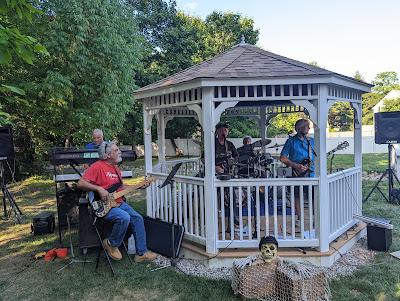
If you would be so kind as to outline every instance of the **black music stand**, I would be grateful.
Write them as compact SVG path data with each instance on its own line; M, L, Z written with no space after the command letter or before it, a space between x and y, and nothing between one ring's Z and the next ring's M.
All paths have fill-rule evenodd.
M4 173L3 160L7 160L7 157L1 157L0 160L0 172L1 184L1 188L3 195L3 199L4 213L5 219L8 219L11 215L11 211L14 211L15 216L16 216L19 223L20 224L22 224L19 215L23 215L23 214L8 190L5 184L4 177ZM12 208L10 208L7 212L6 198L7 197Z
M164 187L169 184L171 184L172 186L173 181L173 177L174 177L176 173L179 169L181 167L182 163L179 163L175 165L165 180L159 187L160 189Z

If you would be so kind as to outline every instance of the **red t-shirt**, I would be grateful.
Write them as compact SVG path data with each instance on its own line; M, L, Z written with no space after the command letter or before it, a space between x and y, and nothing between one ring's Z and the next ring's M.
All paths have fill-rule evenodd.
M101 187L105 189L110 188L113 184L121 182L120 181L116 172L117 171L122 181L121 173L118 167L112 167L103 161L99 160L91 165L82 177L83 178L89 180L93 184ZM116 201L119 203L123 202L122 198L118 198ZM116 190L121 192L121 186Z

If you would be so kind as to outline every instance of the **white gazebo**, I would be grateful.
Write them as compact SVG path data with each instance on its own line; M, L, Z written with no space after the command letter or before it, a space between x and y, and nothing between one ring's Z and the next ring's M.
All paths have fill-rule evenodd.
M143 103L145 158L146 175L159 179L147 191L147 215L185 226L185 245L200 248L203 255L210 257L222 250L256 250L261 236L275 235L280 248L315 248L319 253L329 252L331 242L347 231L357 223L352 214L362 214L362 161L361 140L362 94L370 91L371 85L346 76L271 53L243 42L224 53L136 91L135 98ZM248 178L223 181L216 178L214 165L215 127L222 117L249 116L258 120L262 137L266 139L266 125L269 119L277 113L288 113L303 112L313 121L316 157L314 178L280 178L274 173L270 178ZM336 102L348 102L354 110L354 167L332 174L327 174L326 137L328 110ZM165 160L165 134L166 123L176 117L192 117L197 119L202 127L204 137L205 171L204 177L197 177L201 168L200 158L169 161ZM294 186L315 188L314 207L311 196L307 199L301 196L301 227L295 227ZM152 166L152 144L151 129L153 116L157 121L158 145L158 164ZM158 185L163 182L174 165L179 162L183 163L172 184L159 189ZM323 265L329 265L335 260L332 256L315 262ZM253 197L244 197L244 191L252 191ZM236 199L238 210L232 205ZM264 189L265 194L260 193L260 186ZM236 217L239 225L233 225Z

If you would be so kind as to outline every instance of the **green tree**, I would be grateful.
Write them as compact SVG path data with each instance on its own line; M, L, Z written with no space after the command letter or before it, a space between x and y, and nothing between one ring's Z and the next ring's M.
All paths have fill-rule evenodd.
M313 62L309 62L308 64L316 67L323 68L325 67L321 67L318 63L317 61L311 61Z
M0 67L3 73L5 72L5 67L11 63L14 57L21 58L23 61L32 65L35 58L35 53L39 53L49 55L45 47L37 43L36 39L28 35L21 34L15 23L10 22L10 19L27 20L32 22L32 13L41 13L41 11L30 4L22 0L16 0L10 1L0 0ZM1 77L0 82L0 101L16 102L22 102L26 103L27 102L18 96L25 96L25 91L17 87L5 83ZM0 102L0 125L9 124L10 114L4 111L2 103Z
M25 33L39 37L41 42L53 53L50 57L38 56L35 66L18 64L18 58L5 68L4 79L13 84L19 83L27 92L24 98L28 101L28 105L14 104L6 104L5 107L10 115L14 126L14 144L21 150L17 155L21 176L40 172L40 163L44 161L43 154L48 151L41 148L68 145L85 145L90 139L92 128L102 128L107 139L111 139L121 130L126 114L132 111L135 103L132 94L135 87L134 78L142 50L132 8L125 6L119 0L107 1L96 0L68 1L68 5L62 1L54 1L41 3L46 15L33 14L32 24L25 20L19 24ZM13 71L13 66L18 66L18 72Z
M384 95L377 93L371 92L362 95L362 124L365 125L373 125L373 108L384 96Z
M21 57L27 63L32 64L35 57L35 53L48 53L45 47L37 43L36 39L28 35L22 35L16 26L10 26L8 19L10 16L17 15L21 21L24 17L28 20L32 22L32 12L42 13L40 10L32 6L29 2L22 0L14 0L10 1L4 0L0 0L0 65L5 65L11 63L13 56Z
M59 122L58 132L64 134L66 147L74 138L74 144L80 144L88 139L93 128L99 128L103 129L105 136L111 138L122 128L126 113L131 111L134 103L132 93L135 88L134 76L141 52L133 10L122 2L117 0L99 0L69 1L67 6L63 0L54 0L48 3L47 11L55 11L54 19L49 25L49 41L46 45L53 55L47 72L42 91L53 104L49 109L54 111L57 118L54 122Z
M328 122L330 131L336 131L340 132L345 131L352 131L354 122L353 110L348 102L337 102L332 106L330 108L328 114Z
M365 78L363 77L359 71L356 71L354 75L353 76L354 78L363 82L366 82Z
M221 122L225 122L229 124L229 137L234 138L243 138L244 136L259 137L261 135L259 127L257 121L249 117L245 116L238 116L234 118L230 117L223 117L221 118Z
M372 88L373 92L381 93L386 95L387 94L391 91L396 89L400 89L400 86L396 72L390 71L392 72L382 72L376 75L375 79L371 83L376 86Z
M259 29L254 29L254 21L239 14L218 12L219 11L215 11L207 16L204 22L205 23L204 44L204 50L202 54L202 59L204 60L209 59L228 50L233 46L239 44L243 35L246 43L255 45L257 43L259 36Z
M271 119L270 124L268 127L267 132L267 136L270 137L274 137L280 135L284 135L291 134L295 133L294 128L294 126L297 120L301 118L306 118L306 115L303 113L293 113L289 114L279 114Z
M386 99L384 100L384 104L383 111L386 112L400 111L400 98L397 98L393 99Z
M214 12L203 21L197 17L191 17L181 12L176 12L176 1L148 0L128 1L134 8L138 21L140 32L143 37L146 50L137 77L138 85L143 86L169 76L221 53L227 50L232 46L238 44L242 35L246 36L246 42L254 44L258 41L259 31L254 29L254 20L243 18L240 14L222 13ZM198 123L193 119L176 118L168 122L166 132L167 138L186 137L191 136L199 130ZM142 119L141 112L136 114L130 114L124 126L131 132L138 133L133 136L128 135L124 130L117 137L131 142L128 144L141 143L143 135L141 129L133 130L132 126L136 122L132 118L138 120ZM221 36L230 38L220 40ZM184 128L184 133L180 132ZM152 135L155 140L156 135Z

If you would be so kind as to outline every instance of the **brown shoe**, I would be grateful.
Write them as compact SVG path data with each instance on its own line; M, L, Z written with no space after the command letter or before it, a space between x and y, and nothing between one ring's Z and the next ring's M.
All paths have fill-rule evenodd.
M147 252L142 255L138 255L136 254L134 258L134 261L137 262L141 262L147 260L154 260L157 256L158 255L149 251Z
M113 259L116 260L120 260L122 259L122 255L117 247L112 247L114 246L109 245L108 238L105 238L103 241L103 243L109 256Z

